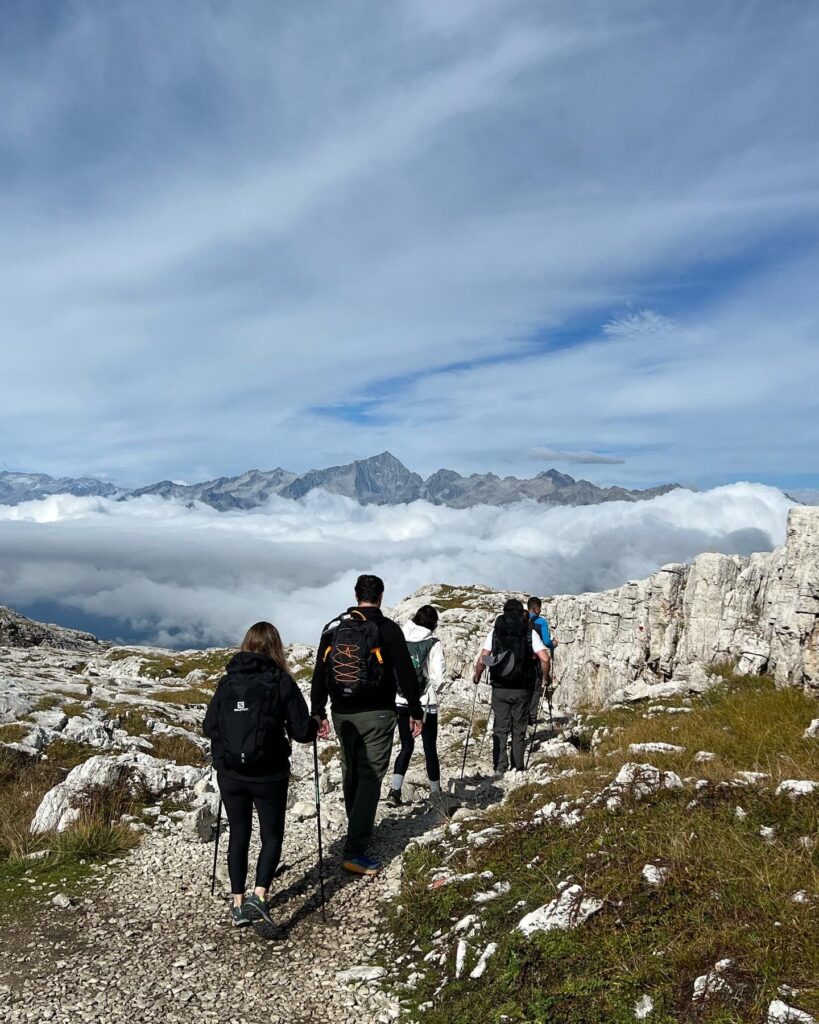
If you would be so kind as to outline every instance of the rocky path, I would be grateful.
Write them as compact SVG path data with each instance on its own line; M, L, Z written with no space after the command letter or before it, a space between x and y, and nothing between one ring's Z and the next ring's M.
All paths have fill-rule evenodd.
M337 838L326 849L327 923L322 922L318 886L315 820L289 822L284 855L285 868L275 883L274 917L280 926L274 935L232 928L224 895L209 895L213 845L194 842L176 830L156 830L76 907L60 910L45 902L42 916L6 927L0 941L5 986L0 991L0 1017L11 1024L24 1021L83 1022L211 1022L215 1024L301 1024L305 1022L377 1022L397 1019L399 1006L374 984L353 987L337 979L337 973L355 966L372 965L389 956L382 921L385 900L396 891L400 875L400 855L408 841L436 826L440 819L426 804L381 815L374 847L389 865L382 875L372 880L353 877L341 870ZM220 862L227 844L223 835Z

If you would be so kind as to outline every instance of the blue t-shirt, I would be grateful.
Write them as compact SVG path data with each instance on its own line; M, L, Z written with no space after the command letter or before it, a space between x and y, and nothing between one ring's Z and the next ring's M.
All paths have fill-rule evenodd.
M545 646L551 650L553 649L553 642L551 637L548 623L542 615L536 616L530 612L529 615L530 620L537 629Z

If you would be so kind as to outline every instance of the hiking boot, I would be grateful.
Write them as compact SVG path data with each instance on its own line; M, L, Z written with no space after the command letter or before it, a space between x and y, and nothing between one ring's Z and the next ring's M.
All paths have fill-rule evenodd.
M387 796L384 801L389 805L396 808L402 806L403 802L400 790L390 788Z
M255 892L247 897L243 905L246 917L251 921L263 920L269 924L274 926L274 922L269 913L267 903L263 900Z
M344 869L352 873L362 875L373 876L379 873L383 866L377 861L362 855L353 857L348 857L344 859L342 865Z
M251 922L251 918L246 914L246 902L238 906L235 905L231 907L231 916L232 926L236 928L241 928L250 926Z

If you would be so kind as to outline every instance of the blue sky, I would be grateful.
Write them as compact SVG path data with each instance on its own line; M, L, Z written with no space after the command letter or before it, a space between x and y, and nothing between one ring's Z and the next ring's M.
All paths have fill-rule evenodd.
M704 486L743 478L806 488L819 486L819 71L819 6L802 2L577 3L465 0L295 5L258 0L77 2L11 0L0 7L0 347L0 468L99 474L133 485L167 477L191 480L280 465L300 471L389 449L422 474L441 467L529 475L550 465L594 480L639 485L675 479Z

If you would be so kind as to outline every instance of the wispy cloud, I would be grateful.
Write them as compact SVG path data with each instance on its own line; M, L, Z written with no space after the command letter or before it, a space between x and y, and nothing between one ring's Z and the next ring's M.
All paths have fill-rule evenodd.
M626 461L621 458L601 454L589 451L572 451L560 450L548 447L534 447L530 453L533 458L545 460L550 462L576 464L594 464L611 465L622 464Z

